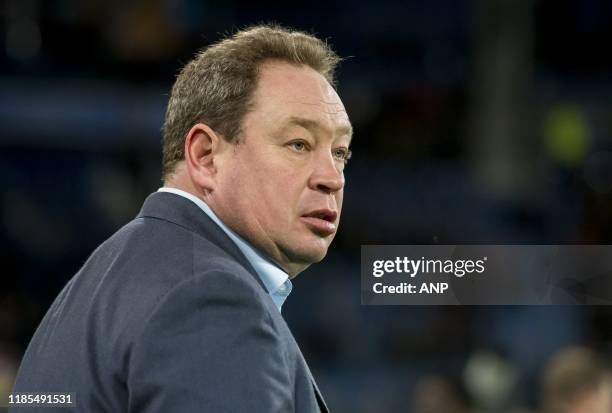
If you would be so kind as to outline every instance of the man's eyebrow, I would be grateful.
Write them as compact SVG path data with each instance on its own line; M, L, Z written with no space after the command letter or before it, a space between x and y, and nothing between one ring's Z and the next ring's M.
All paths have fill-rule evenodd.
M295 116L291 116L286 123L289 125L297 125L309 130L314 130L318 131L326 129L317 121L312 119ZM349 121L347 125L339 127L335 131L336 134L341 136L344 135L348 135L349 141L352 140L353 128Z

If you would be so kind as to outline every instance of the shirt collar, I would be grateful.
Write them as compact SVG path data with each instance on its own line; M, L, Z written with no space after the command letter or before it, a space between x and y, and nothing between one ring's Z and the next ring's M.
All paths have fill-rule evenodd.
M206 203L199 198L192 194L175 188L165 187L161 187L157 192L166 192L175 194L191 200L221 228L238 247L255 270L262 281L275 304L280 311L284 302L292 290L292 284L287 274L258 251L223 223Z

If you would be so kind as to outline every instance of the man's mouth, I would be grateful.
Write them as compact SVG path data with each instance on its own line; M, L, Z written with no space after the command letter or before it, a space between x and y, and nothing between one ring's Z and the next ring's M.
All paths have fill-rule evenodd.
M337 228L335 223L338 215L336 211L329 209L318 209L309 212L301 216L301 220L315 233L326 236L335 233Z

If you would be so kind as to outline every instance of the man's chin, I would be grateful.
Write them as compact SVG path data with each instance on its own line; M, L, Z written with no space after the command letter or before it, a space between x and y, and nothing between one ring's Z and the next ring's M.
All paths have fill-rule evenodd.
M309 265L312 264L317 263L323 260L327 254L328 250L328 246L316 245L317 246L312 246L308 248L304 248L301 252L300 256L301 260Z
M315 242L303 243L298 247L292 246L292 248L288 248L286 254L290 261L296 265L302 266L306 268L312 264L319 262L324 259L327 254L328 249L328 245L324 240L320 239Z

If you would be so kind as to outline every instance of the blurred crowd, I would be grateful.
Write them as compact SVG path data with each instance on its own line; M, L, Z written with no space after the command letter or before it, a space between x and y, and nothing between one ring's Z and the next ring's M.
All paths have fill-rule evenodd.
M177 70L195 51L235 28L269 20L319 34L346 58L339 70L339 90L355 127L354 156L346 170L347 186L341 228L327 259L299 276L283 311L334 412L499 413L610 413L610 371L606 364L612 353L612 309L605 307L373 307L360 305L360 244L459 244L463 243L532 244L608 243L612 242L612 56L605 51L612 34L612 3L601 0L514 0L346 1L309 2L180 0L5 0L0 6L0 172L3 182L0 192L0 394L8 392L22 352L54 297L97 245L137 213L146 195L160 187L161 129L167 96Z
M465 369L462 378L455 380L449 377L438 375L425 376L418 381L406 412L419 413L472 413L483 412L532 413L604 413L612 411L612 371L602 356L596 352L584 347L568 347L551 357L544 369L538 385L538 396L537 409L510 402L511 396L518 384L514 366L497 355L490 353L478 353L473 355Z

